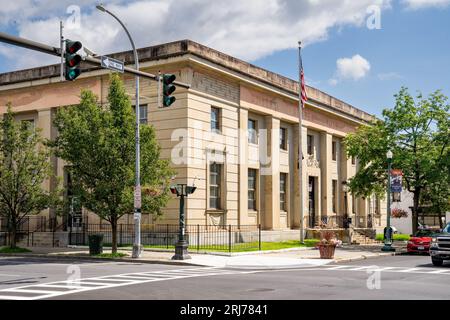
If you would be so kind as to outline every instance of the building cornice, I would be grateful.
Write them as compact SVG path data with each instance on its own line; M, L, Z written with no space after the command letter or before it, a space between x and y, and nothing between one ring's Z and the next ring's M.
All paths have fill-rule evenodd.
M139 58L141 63L158 60L167 59L190 54L199 58L213 63L221 67L238 73L245 77L275 88L291 99L298 99L298 93L299 83L296 81L275 73L256 66L211 48L205 46L190 40L182 40L159 45L138 49ZM318 105L325 106L334 110L356 121L366 123L373 121L375 117L342 101L331 96L313 87L307 86L308 95L312 105ZM22 70L0 74L0 86L5 86L25 82L32 83L54 83L53 81L43 80L59 77L60 69L59 63L52 65ZM109 56L123 61L128 65L134 64L134 60L132 51L126 51L109 55ZM84 62L80 65L84 74L102 69L101 67L93 66Z

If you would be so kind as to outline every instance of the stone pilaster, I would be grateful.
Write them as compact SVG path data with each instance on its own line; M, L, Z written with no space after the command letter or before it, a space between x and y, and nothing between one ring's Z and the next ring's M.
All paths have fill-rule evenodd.
M280 120L272 117L273 116L266 116L265 120L267 132L267 154L270 159L270 164L264 168L265 179L264 192L265 209L264 216L264 221L263 223L265 228L271 230L275 230L280 228L280 178L279 163L280 165L279 156L279 140Z
M321 160L320 158L321 174L321 216L326 216L332 213L332 189L331 168L332 154L331 156L332 146L332 135L323 131L320 136Z

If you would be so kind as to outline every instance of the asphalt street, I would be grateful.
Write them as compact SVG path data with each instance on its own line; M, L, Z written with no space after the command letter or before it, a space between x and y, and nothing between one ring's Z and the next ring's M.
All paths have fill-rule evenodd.
M154 264L115 262L67 261L36 258L0 257L0 299L28 300L55 299L61 300L134 299L169 300L175 299L185 300L222 300L249 300L349 299L450 299L450 262L441 267L432 266L429 256L389 256L345 263L293 269L273 270L248 270L187 266L174 266Z

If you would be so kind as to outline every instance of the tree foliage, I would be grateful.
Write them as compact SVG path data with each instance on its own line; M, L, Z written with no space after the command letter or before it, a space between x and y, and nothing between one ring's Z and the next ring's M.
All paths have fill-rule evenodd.
M44 190L43 185L44 181L49 180L57 181L54 176L52 167L49 160L51 154L45 140L41 137L39 129L35 129L24 122L20 123L16 121L10 105L8 105L8 110L0 123L0 172L0 215L6 219L11 237L10 246L15 249L17 240L17 231L24 218L30 215L35 215L48 208L59 204L57 182L52 190Z
M74 192L78 195L83 206L103 219L111 223L113 234L113 254L117 249L117 241L116 236L118 219L125 214L133 214L134 202L135 168L135 115L129 98L118 75L112 75L110 82L107 106L100 106L97 97L90 91L82 90L80 105L65 107L57 113L54 123L60 133L54 144L57 155L68 162L72 176ZM148 125L140 125L141 166L141 183L146 189L161 190L157 193L142 192L142 212L156 215L160 215L169 198L169 180L172 173L167 161L160 159L160 147L156 139L153 127Z
M375 121L370 125L361 126L355 133L348 135L345 139L346 148L348 156L356 156L360 164L360 170L349 182L351 191L358 195L367 196L373 193L384 194L386 190L387 172L387 165L386 152L390 149L393 153L392 168L403 169L403 179L406 189L414 195L413 217L413 231L417 229L418 211L422 192L433 184L437 186L436 181L442 180L442 173L448 170L449 162L450 115L446 97L439 91L432 93L429 97L425 98L419 93L415 99L411 96L406 88L402 88L395 96L395 108L382 110L383 119ZM449 189L449 180L439 184L439 190Z

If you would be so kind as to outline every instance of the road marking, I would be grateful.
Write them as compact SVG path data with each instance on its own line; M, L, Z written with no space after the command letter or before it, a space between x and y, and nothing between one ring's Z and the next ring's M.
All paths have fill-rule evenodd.
M350 267L351 266L324 266L324 268L326 268L328 270L335 270L342 269Z
M420 268L408 268L406 269L400 270L397 272L404 272L408 273L409 272L413 272L421 270Z
M429 273L436 274L445 273L449 271L450 271L450 270L446 270L445 269L441 270L436 270Z
M204 268L181 269L177 269L178 272L173 272L176 270L130 273L81 279L76 281L72 280L52 282L6 289L0 290L0 299L19 300L35 300L95 290L105 289L123 286L147 283L151 282L189 278L210 276L214 275L237 274L244 274L255 273L255 271L248 271L226 270L220 269L216 267L202 267ZM26 293L38 293L35 297L15 295L14 296L2 295L2 292L7 293L11 292L15 294ZM68 290L64 291L58 290L51 290L52 286L55 289L67 288ZM96 285L88 287L82 285ZM42 288L46 289L50 290L42 290Z
M13 289L8 289L2 290L2 292L6 292L21 293L37 293L50 294L54 292L55 291L43 290L30 289L22 288L11 288ZM41 287L38 285L36 285L36 287ZM28 288L32 288L30 285Z
M376 266L361 266L363 267L359 267L348 269L351 271L356 271L368 269L375 269L378 267Z

